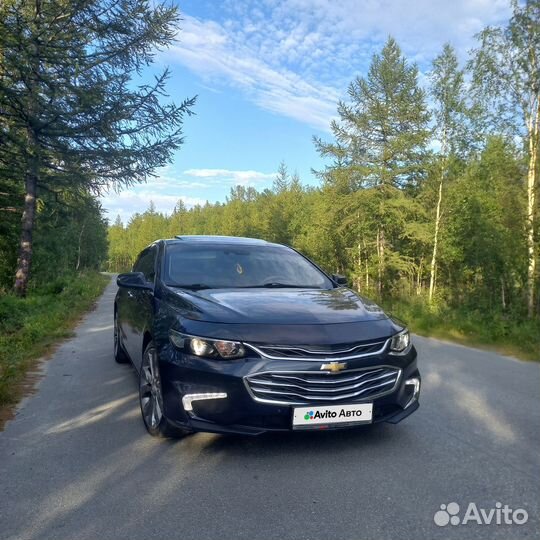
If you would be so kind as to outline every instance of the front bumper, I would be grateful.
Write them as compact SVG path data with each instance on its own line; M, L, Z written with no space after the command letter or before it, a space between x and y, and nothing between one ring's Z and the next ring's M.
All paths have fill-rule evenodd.
M245 377L263 372L284 371L300 371L320 373L322 363L311 360L272 360L256 356L228 361L203 359L179 351L168 342L158 349L165 416L172 424L195 431L219 433L259 434L270 431L292 431L293 405L286 404L264 403L255 400L245 384ZM420 384L420 376L416 363L416 350L412 347L408 354L399 356L385 353L348 362L347 370L356 370L384 365L398 368L401 374L392 392L374 398L342 400L331 405L373 402L373 423L385 422L398 423L417 409L419 388L409 381L416 379ZM340 429L351 426L319 424L316 429ZM326 405L330 403L314 402L309 406ZM214 399L204 399L204 394L212 394Z

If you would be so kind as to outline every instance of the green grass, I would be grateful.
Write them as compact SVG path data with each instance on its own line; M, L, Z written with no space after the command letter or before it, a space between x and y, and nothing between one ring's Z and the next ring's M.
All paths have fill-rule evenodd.
M540 321L536 320L516 320L502 313L476 310L471 311L448 308L431 308L421 299L422 298L393 300L382 302L384 308L407 323L412 331L420 335L444 339L475 347L479 347L526 360L540 361Z
M71 336L74 327L82 314L91 308L96 299L100 296L110 279L96 272L90 272L74 276L58 278L39 290L33 291L25 298L18 298L10 294L0 295L0 407L16 403L23 393L22 383L27 372L34 366L37 359L49 353L60 340Z

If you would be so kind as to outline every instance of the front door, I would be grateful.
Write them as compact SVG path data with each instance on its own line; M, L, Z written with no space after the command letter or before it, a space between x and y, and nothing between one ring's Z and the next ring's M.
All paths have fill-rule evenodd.
M136 369L139 370L142 358L144 334L148 327L152 317L154 297L153 290L143 289L127 289L125 293L124 302L124 312L122 315L123 324L122 329L125 336L124 346L132 361ZM133 272L142 272L147 282L153 286L155 282L155 272L157 253L157 246L152 246L142 252L133 267Z

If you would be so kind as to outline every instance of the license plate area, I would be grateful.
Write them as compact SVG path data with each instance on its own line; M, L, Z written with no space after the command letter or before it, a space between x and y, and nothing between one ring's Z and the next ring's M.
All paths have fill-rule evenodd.
M358 404L351 404L323 406L294 407L293 412L292 425L293 429L301 429L320 428L320 426L333 425L331 426L368 424L372 422L373 410L373 403L362 403Z

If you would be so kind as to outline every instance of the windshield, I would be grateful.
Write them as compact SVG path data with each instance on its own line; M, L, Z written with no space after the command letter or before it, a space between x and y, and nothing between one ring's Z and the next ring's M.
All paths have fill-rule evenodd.
M292 287L330 289L334 286L331 281L311 263L293 250L284 246L250 245L239 246L225 245L214 245L194 246L175 244L166 247L164 281L168 285L197 289L210 288L223 288Z

